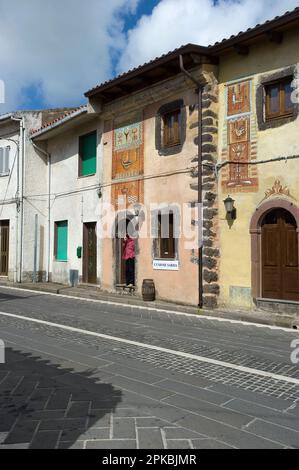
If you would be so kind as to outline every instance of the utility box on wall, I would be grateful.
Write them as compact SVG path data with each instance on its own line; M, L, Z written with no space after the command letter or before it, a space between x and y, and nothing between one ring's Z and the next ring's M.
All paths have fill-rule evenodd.
M70 270L69 275L70 273L70 283L72 287L74 287L78 285L79 281L79 271L77 270Z
M82 257L82 247L80 246L78 247L77 248L77 258L81 259Z

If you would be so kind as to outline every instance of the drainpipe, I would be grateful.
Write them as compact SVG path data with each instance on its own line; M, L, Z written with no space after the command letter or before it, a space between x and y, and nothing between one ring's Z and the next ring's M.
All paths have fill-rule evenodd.
M202 93L203 85L200 81L195 78L184 68L183 57L181 54L179 57L180 65L180 69L188 78L194 82L196 86L196 90L198 97L198 206L202 209L203 198L202 195ZM199 239L200 245L198 249L198 291L199 295L198 302L198 306L201 310L203 307L203 281L202 258L203 260L202 251L202 221L198 220ZM203 212L201 209L201 215ZM200 214L199 217L200 220Z
M48 250L47 257L47 267L46 282L50 281L49 277L50 269L50 245L51 223L51 157L50 153L49 153L35 144L33 140L31 138L31 142L34 148L45 156L47 157L48 175L48 241L47 252Z
M20 126L20 133L18 149L17 162L17 181L16 204L16 271L16 279L18 283L22 283L23 257L23 238L24 216L24 211L23 207L24 199L24 172L25 150L25 128L24 117L19 118L17 117L11 117L12 120L19 122ZM19 235L19 230L20 232L20 238Z

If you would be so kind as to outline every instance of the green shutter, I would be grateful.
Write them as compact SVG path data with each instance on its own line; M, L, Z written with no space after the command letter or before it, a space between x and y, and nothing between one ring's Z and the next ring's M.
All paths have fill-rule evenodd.
M80 141L81 164L81 176L86 176L91 175L96 173L96 165L97 143L97 136L95 131L94 133L84 136L80 138L81 142Z
M62 222L57 222L56 224L57 236L56 255L56 259L59 261L67 261L67 255L68 249L67 251L68 239L68 224L67 220Z

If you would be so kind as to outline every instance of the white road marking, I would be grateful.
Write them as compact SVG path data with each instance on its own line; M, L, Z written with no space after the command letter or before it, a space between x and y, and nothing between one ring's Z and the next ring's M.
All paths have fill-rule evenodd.
M267 328L267 329L283 331L290 333L294 333L299 334L298 330L290 328L277 326L245 321L211 316L209 315L202 315L199 310L199 314L194 314L172 310L158 308L154 307L138 305L134 305L125 303L101 300L97 299L91 299L80 297L41 291L0 285L0 289L18 290L20 293L21 291L33 293L37 295L45 295L85 302L97 303L107 305L118 306L135 309L153 311L161 313L168 313L188 317L195 319L203 319L211 321L225 322L233 324L240 324L246 326L253 326L259 328Z
M299 379L280 375L260 370L242 366L201 356L174 350L144 343L134 341L122 338L104 334L69 326L38 319L4 312L0 312L0 315L8 317L48 326L78 333L121 343L139 347L150 350L157 351L201 362L215 365L250 374L252 374L277 380L293 384L299 385Z

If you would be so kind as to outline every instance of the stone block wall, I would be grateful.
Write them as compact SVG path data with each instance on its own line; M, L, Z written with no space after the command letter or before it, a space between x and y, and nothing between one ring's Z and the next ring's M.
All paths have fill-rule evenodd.
M203 238L202 242L203 280L203 300L204 308L217 308L220 291L219 280L219 260L220 256L219 241L218 212L217 179L215 169L218 153L217 145L218 137L218 84L212 72L205 75L206 84L203 89L202 100L202 168L203 212ZM197 168L193 169L191 188L197 192L199 188L197 180L198 174L198 155L193 161L197 163ZM193 252L192 261L198 264L199 260L198 257ZM198 135L194 140L194 144L198 146Z

